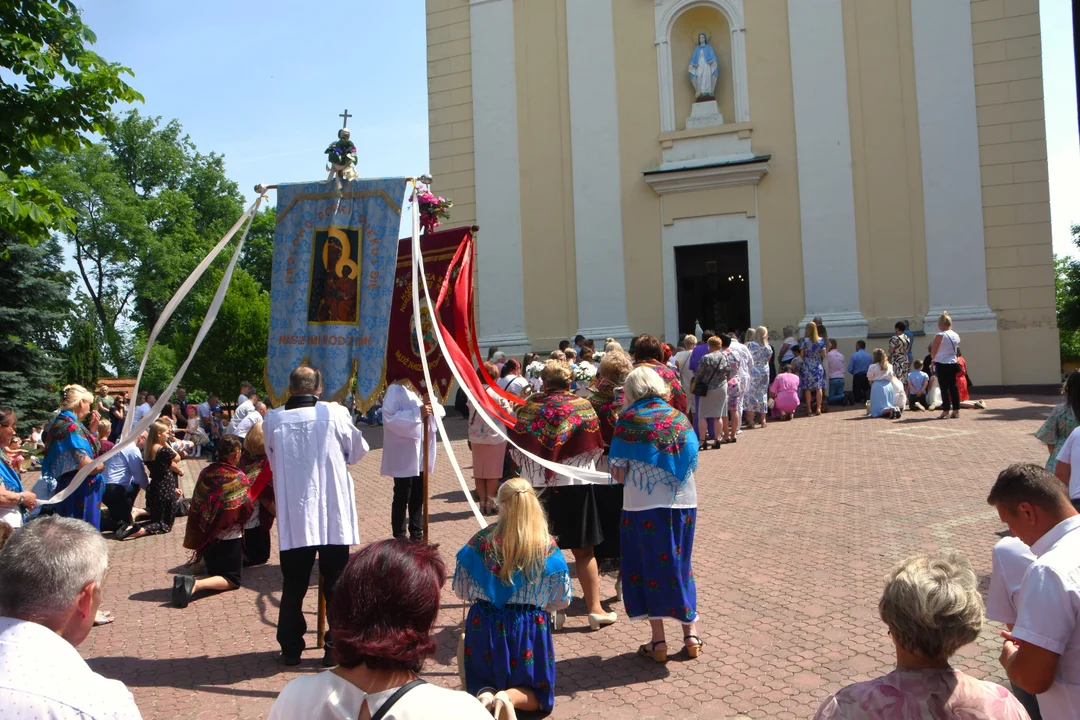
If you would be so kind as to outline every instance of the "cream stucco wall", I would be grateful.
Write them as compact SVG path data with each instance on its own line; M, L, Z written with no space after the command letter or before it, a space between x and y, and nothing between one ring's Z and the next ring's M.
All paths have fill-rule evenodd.
M787 0L749 0L743 4L750 122L718 128L661 133L653 3L615 1L614 26L620 164L616 186L620 192L628 325L636 332L665 333L665 315L658 271L662 266L664 229L681 220L711 216L753 219L760 245L762 321L775 330L798 321L807 310L805 301L795 125ZM1052 383L1058 373L1037 0L974 0L971 5L989 303L998 316L999 333L967 333L965 345L977 383ZM911 0L842 0L859 282L859 307L872 333L890 330L897 318L909 319L916 330L930 307ZM513 0L520 174L523 286L527 335L534 348L544 349L573 334L578 324L575 243L589 240L575 237L566 17L566 0ZM452 226L476 220L468 0L427 0L431 165L437 191L455 200ZM658 196L641 174L660 165L665 147L691 136L749 139L754 154L772 156L760 184ZM683 49L672 39L678 128L687 114ZM674 25L676 34L705 23L699 7ZM713 43L725 64L730 63L730 39L714 29ZM722 88L720 101L729 124L735 112L726 106ZM720 75L731 101L727 66Z
M1044 116L1040 27L1037 0L978 0L971 5L986 247L987 284L990 306L998 315L1004 384L1050 383L1059 376L1059 355L1056 322Z

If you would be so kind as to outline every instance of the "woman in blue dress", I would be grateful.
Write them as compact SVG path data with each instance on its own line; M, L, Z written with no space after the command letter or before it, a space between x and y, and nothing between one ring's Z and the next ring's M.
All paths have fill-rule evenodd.
M56 494L65 490L80 469L95 462L100 447L96 436L99 417L90 411L94 396L80 385L68 385L63 390L63 400L58 414L47 424L42 436L45 447L45 457L42 464L42 474L56 480ZM104 484L101 474L104 465L98 464L92 472L72 494L63 501L53 506L53 512L58 515L82 520L100 529L100 504L104 490ZM81 421L89 415L89 425L85 426Z
M805 325L805 335L800 344L803 351L803 362L801 374L801 388L804 394L808 414L821 415L824 389L826 385L826 375L824 365L827 352L826 341L820 337L817 324L812 321ZM816 409L811 403L812 398L816 400Z
M662 663L667 661L668 651L663 620L671 619L681 624L686 656L697 658L703 645L697 634L696 584L692 564L697 497L694 478L699 448L698 440L688 419L665 402L666 386L661 378L649 368L639 368L630 373L624 386L625 407L616 425L609 458L613 480L625 485L621 535L623 594L626 611L631 619L649 619L652 641L639 647L638 654Z
M37 504L36 496L24 488L18 471L11 465L5 452L0 451L0 521L13 529L21 527L25 519L25 511L33 510ZM16 432L17 416L11 408L0 407L0 448L7 448Z
M768 343L768 329L764 326L760 326L755 330L751 329L747 330L747 346L754 360L754 365L751 369L751 385L746 397L745 411L747 424L752 428L759 424L765 428L768 409L768 394L770 382L770 362L773 357L773 349Z
M458 553L453 589L457 596L471 605L466 621L464 648L464 669L466 689L499 718L504 707L509 718L518 710L551 712L554 703L555 663L551 612L567 607L571 599L571 583L566 561L548 530L548 520L529 481L518 478L504 482L497 492L498 522L478 532Z
M899 418L901 414L901 403L896 396L896 389L894 383L895 375L884 351L880 348L874 350L872 354L872 362L867 371L867 379L871 383L870 404L869 417Z

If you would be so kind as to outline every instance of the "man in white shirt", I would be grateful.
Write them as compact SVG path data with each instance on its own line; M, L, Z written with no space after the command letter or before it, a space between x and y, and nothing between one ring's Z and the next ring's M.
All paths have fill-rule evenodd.
M226 433L234 434L243 439L255 425L262 422L267 412L267 406L261 401L255 403L253 412L248 413L238 422L234 425L230 423L231 430Z
M142 453L147 435L145 431L134 442L124 447L117 454L106 460L103 473L105 485L102 501L109 510L109 517L117 539L124 540L139 529L134 525L132 510L140 490L148 487L149 482L143 461ZM103 524L102 530L108 529Z
M394 478L394 490L391 513L392 533L395 538L403 538L407 535L415 542L423 541L422 513L424 501L422 475L422 438L424 421L428 423L428 472L433 471L436 452L437 428L433 415L433 407L428 400L409 380L394 380L386 390L382 409L383 423L385 427L381 475ZM445 411L441 405L435 404L434 411L444 417ZM408 525L406 528L406 509L408 513Z
M101 585L109 562L106 542L96 529L82 521L50 515L33 521L11 537L0 556L0 719L31 718L69 718L122 720L142 718L131 694L121 682L106 678L92 671L75 649L91 631L101 599Z
M321 372L301 365L290 374L290 397L285 406L269 412L264 421L264 444L274 479L279 537L279 561L283 578L277 633L283 665L299 665L305 645L306 624L303 613L303 604L316 554L323 579L323 590L329 604L337 580L348 561L350 545L359 544L359 537L354 482L346 465L358 462L369 450L360 430L353 425L349 411L339 404L318 402L322 389ZM323 663L333 665L331 642L328 637Z
M226 428L226 434L237 434L236 429L240 422L244 420L249 414L256 412L256 403L259 401L257 393L251 392L245 399L243 403L239 404L233 413L229 423Z
M143 403L137 406L133 414L132 423L133 427L140 422L140 420L152 411L152 407L156 402L156 397L150 394L147 394Z
M1038 697L1038 703L1044 720L1070 720L1080 717L1080 561L1080 516L1070 503L1064 485L1042 467L1032 464L1015 464L1001 472L988 497L988 503L996 508L1000 519L1007 524L1012 535L1029 546L1035 559L1022 579L1016 600L1017 616L1012 632L1006 634L1000 660L1011 682Z
M992 550L992 573L986 601L986 619L1002 623L1011 631L1017 619L1017 604L1023 577L1035 559L1029 547L1019 539L1011 536L1001 539ZM1012 689L1013 693L1025 708L1033 720L1040 718L1038 702L1034 695L1013 684Z
M236 403L238 408L248 400L255 391L255 387L249 382L245 381L241 383L240 390L240 395L239 395Z

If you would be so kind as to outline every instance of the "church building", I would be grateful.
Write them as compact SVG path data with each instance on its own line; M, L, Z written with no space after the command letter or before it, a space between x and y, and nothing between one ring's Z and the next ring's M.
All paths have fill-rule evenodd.
M455 202L450 226L478 224L477 290L480 343L512 353L550 349L579 333L599 341L649 332L673 344L697 326L736 329L766 325L777 342L783 327L819 317L847 355L858 338L884 348L897 320L910 322L916 358L924 355L943 309L952 315L973 380L980 386L1049 384L1060 379L1048 187L1038 0L427 0L430 152L434 189Z

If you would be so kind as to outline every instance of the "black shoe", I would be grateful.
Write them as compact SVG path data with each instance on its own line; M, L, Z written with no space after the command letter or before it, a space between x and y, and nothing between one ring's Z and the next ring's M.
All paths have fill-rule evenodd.
M279 658L280 665L289 666L296 666L301 664L302 658L300 654L289 654L282 652Z
M114 533L114 537L121 542L138 530L138 526L133 523L128 523L123 526Z
M322 666L328 668L334 667L338 665L338 663L334 655L332 646L326 645L324 648L324 652L322 660Z
M188 606L194 591L195 577L188 575L177 575L174 579L172 598L173 605L178 608L184 608Z

